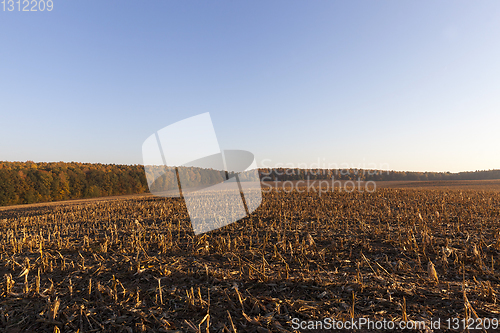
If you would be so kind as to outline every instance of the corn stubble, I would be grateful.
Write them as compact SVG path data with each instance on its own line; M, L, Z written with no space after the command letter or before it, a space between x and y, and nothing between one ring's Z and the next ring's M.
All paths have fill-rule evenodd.
M382 189L372 193L331 192L323 194L273 191L264 195L262 206L249 217L210 233L194 236L184 204L180 199L152 198L130 199L0 210L1 286L0 331L50 332L282 332L293 331L291 319L318 320L328 317L340 320L362 317L378 320L428 320L435 318L498 317L500 230L500 193L495 191L421 190Z

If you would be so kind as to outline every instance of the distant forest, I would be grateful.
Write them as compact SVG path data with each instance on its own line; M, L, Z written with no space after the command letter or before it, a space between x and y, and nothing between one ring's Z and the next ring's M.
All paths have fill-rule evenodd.
M0 162L0 205L10 205L97 197L147 192L147 185L143 165L111 165L101 164L56 162L50 163L37 163L29 162Z
M143 165L125 165L53 162L49 163L29 162L0 162L0 206L87 198L117 195L145 193L149 192ZM453 173L421 172L408 172L354 169L336 170L315 169L310 170L277 168L278 169L260 169L260 178L264 181L276 181L316 179L357 180L390 181L388 180L407 181L471 180L500 179L500 170L495 170ZM194 181L199 182L205 178L206 170L198 168L186 168L186 172ZM246 179L241 177L242 182Z
M326 179L345 180L382 181L427 181L450 180L477 180L500 179L500 170L491 170L453 173L447 172L410 172L400 171L356 169L302 169L280 168L274 169L260 169L261 180L268 181L307 180L307 179L314 180Z

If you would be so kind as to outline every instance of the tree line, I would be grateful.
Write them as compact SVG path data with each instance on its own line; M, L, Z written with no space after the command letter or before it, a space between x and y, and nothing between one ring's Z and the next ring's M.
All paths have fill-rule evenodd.
M0 162L0 206L67 200L130 194L149 193L146 172L151 173L148 178L157 180L151 184L153 190L165 190L177 188L177 177L175 173L175 168L155 167L149 167L145 169L143 165L129 165L53 162ZM184 185L195 186L215 184L224 181L227 172L193 167L184 167L179 169L184 178L188 180ZM229 178L234 174L228 173Z
M125 165L66 162L0 162L0 206L13 205L117 195L145 193L149 192L145 169L143 165ZM329 179L342 180L363 180L384 181L388 180L409 181L468 180L500 179L500 170L492 170L454 173L444 172L413 172L349 169L342 170L334 169L297 169L278 168L274 169L259 169L260 178L264 181L272 181ZM192 167L186 167L181 170L193 184L205 185L223 181L226 176L224 171L210 170ZM163 177L153 177L158 180L151 186L158 186L162 188L175 188L177 184L174 168L167 168ZM246 181L245 174L240 174L240 181ZM146 168L148 172L158 172L150 168Z
M143 167L139 165L121 165L78 163L74 162L68 163L63 162L39 163L29 162L0 162L0 205L10 205L87 198L138 193L143 193L147 191L147 187Z
M500 179L500 170L488 170L465 172L452 173L448 172L416 172L360 169L309 169L287 168L277 168L273 169L259 169L261 181L266 181L311 180L321 180L325 179L346 180L381 181L430 181L453 180L477 180Z

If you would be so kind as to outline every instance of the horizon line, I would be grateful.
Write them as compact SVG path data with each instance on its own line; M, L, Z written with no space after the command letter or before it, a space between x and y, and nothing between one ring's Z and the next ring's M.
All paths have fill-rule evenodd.
M258 167L259 170L266 169L284 169L307 170L368 170L390 172L400 172L423 173L441 173L445 174L447 173L451 174L470 173L481 172L496 171L500 171L500 169L487 169L465 170L455 172L447 171L422 171L400 170L391 169L357 168L298 168L276 167ZM36 162L32 160L20 161L10 161L0 160L0 163L29 163L40 164L44 163L47 164L53 163L80 164L103 165L130 166L145 166L144 164L136 163L137 164L117 163L91 162L83 162L73 161L69 162L65 161L40 161ZM180 166L166 166L173 169Z

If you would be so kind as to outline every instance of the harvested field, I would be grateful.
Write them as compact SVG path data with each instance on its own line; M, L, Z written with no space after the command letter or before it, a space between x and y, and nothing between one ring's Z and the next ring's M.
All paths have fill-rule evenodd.
M334 181L328 180L305 180L295 181L268 181L262 182L264 190L275 188L287 190L295 188L307 188L308 184L312 187L321 188L326 192L331 191L338 191L339 189L350 191L369 191L388 188L399 189L411 188L412 189L428 189L451 190L469 190L492 191L500 191L500 180L453 180L431 181L378 181L372 182L352 180L354 181L338 180Z
M421 321L427 323L440 318L442 331L462 332L464 327L447 329L447 319L463 319L477 323L477 318L500 318L498 295L500 288L500 191L406 189L379 188L374 192L289 193L275 190L264 194L263 203L251 216L218 230L195 237L182 199L145 197L83 202L66 205L40 205L24 208L8 208L0 211L0 278L0 329L7 332L294 332L293 320L314 321L330 318L346 321L356 318L392 321ZM362 332L387 330L357 329ZM499 331L490 327L489 332Z

